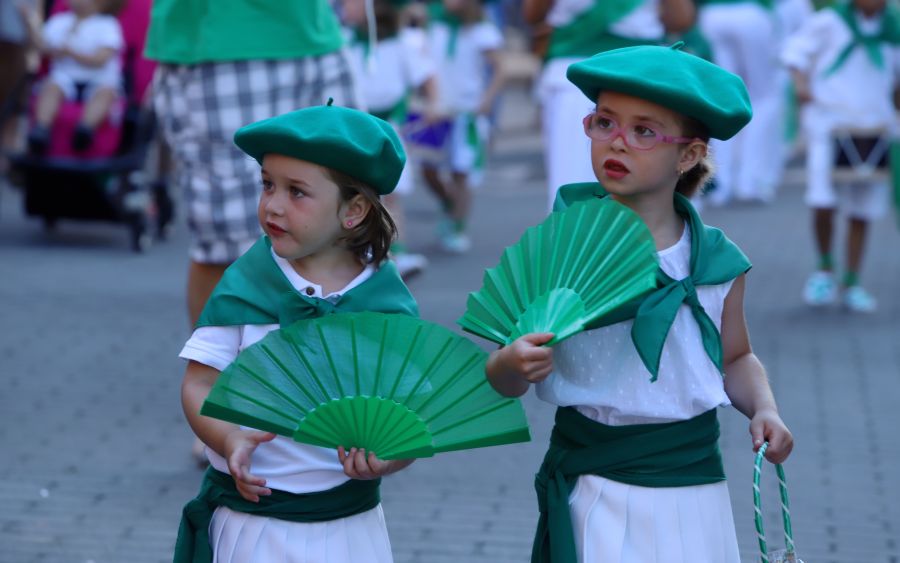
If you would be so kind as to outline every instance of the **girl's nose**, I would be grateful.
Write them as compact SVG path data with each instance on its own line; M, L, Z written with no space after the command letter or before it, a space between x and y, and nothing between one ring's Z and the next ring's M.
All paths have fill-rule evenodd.
M625 134L624 130L618 128L614 133L610 144L614 149L619 150L624 149L627 145Z
M280 198L277 192L268 196L265 202L264 209L269 213L275 215L281 215L283 212L283 206Z

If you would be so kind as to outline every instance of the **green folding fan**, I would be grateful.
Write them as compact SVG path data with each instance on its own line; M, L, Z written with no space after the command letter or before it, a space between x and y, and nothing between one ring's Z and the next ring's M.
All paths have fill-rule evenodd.
M566 210L552 213L541 223L526 230L517 243L505 249L498 265L485 271L481 289L469 295L465 313L457 322L467 331L505 346L522 335L534 332L552 332L555 336L547 345L552 345L584 329L586 325L626 302L654 288L657 266L655 245L651 234L643 222L632 210L610 198L595 198L574 204Z
M469 340L435 324L407 316L366 312L329 315L317 319L303 320L269 334L242 352L220 375L202 407L201 414L290 437L304 443L333 448L359 447L374 452L381 459L428 457L440 452L520 442L530 440L526 418L518 400L500 396L489 384L483 372L487 354Z

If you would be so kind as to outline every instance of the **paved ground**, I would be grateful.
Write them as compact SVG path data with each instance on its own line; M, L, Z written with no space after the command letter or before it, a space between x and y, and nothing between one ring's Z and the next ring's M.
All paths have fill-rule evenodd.
M24 218L17 192L0 191L0 540L0 563L133 563L169 561L181 505L196 492L200 474L187 454L191 438L177 399L183 366L176 356L187 335L183 298L186 259L184 229L143 256L130 253L124 228L108 225L61 223L56 233L44 234L38 221ZM773 206L706 210L707 221L724 226L755 263L747 294L747 312L756 350L769 369L784 417L796 434L797 447L786 468L791 487L796 543L807 563L895 563L900 561L900 482L896 468L900 462L900 320L898 233L891 220L876 228L864 278L882 304L878 313L863 318L836 310L810 311L799 304L799 290L812 262L806 215L797 185L787 184ZM535 439L528 444L449 454L415 463L407 472L386 479L383 495L397 563L526 562L537 512L531 484L549 432L553 411L529 395L524 399ZM421 192L409 204L413 246L431 256L431 268L410 284L425 317L450 326L463 310L466 293L479 287L481 274L526 227L542 219L544 198L539 140L533 127L537 117L522 91L510 93L485 188L478 195L473 219L474 251L463 257L441 255L432 239L437 206ZM744 562L757 560L751 510L751 456L746 421L730 410L723 414L723 443ZM779 543L775 493L767 472L766 507L772 543Z

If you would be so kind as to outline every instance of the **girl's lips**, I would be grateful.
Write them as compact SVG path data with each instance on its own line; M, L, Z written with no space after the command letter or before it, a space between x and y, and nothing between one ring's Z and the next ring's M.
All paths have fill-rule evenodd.
M603 169L607 176L613 179L618 179L622 178L630 172L628 168L622 163L614 159L609 159L603 162Z
M267 221L266 225L271 235L280 235L288 232L275 224Z

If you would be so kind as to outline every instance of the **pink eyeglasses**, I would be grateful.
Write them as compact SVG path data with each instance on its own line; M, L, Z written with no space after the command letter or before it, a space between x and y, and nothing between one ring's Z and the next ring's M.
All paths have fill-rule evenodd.
M626 130L618 125L613 119L595 113L591 113L583 118L584 131L587 136L595 141L604 142L613 140L616 136L621 135L626 145L636 150L651 150L659 143L685 144L691 142L695 138L663 135L644 125L636 124Z

